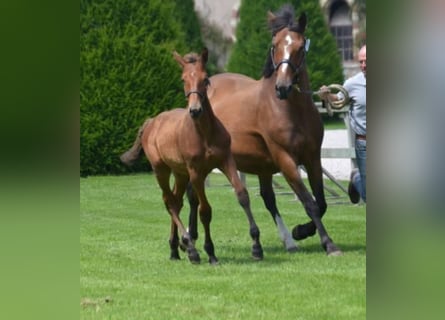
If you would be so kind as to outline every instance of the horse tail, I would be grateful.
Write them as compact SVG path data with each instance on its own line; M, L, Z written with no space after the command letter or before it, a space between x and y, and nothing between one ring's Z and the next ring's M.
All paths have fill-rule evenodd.
M135 140L133 145L130 149L120 156L120 159L125 165L130 166L134 165L134 164L140 157L142 153L142 135L146 127L150 122L153 119L149 118L144 123L139 129Z

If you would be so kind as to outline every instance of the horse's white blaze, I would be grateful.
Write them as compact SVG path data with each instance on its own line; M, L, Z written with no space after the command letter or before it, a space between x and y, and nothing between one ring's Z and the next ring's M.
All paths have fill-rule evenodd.
M288 251L292 251L293 249L297 248L297 246L293 240L293 239L291 235L280 216L275 216L275 220L277 224L279 235L285 246Z
M286 44L284 47L284 55L283 60L289 60L290 56L290 52L289 48L292 43L292 39L290 35L285 36ZM283 64L282 65L282 69L281 69L283 73L285 73L287 69L288 65L289 64L285 63Z

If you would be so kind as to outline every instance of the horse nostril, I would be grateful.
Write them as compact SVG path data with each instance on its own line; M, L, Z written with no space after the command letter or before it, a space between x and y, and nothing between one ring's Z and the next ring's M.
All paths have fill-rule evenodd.
M275 86L276 94L276 95L280 100L287 99L288 95L291 90L292 87L291 86L285 87L287 86Z
M202 110L202 108L192 108L194 109L190 109L190 111L189 111L192 118L196 118L201 114Z

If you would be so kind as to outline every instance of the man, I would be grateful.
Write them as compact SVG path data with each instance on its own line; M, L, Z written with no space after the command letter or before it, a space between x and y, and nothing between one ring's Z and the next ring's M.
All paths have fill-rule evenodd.
M359 51L358 56L361 72L346 80L343 86L349 94L350 100L350 108L349 112L350 120L350 126L355 134L355 144L356 158L358 169L352 169L348 190L349 197L352 203L358 203L361 197L366 204L366 44ZM321 86L319 95L321 99L335 101L342 98L342 93L330 94L326 86Z

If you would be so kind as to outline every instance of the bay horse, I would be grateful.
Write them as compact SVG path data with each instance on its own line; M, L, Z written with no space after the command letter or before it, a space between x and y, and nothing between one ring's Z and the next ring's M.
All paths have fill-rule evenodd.
M215 114L222 122L232 137L231 149L239 171L257 175L259 179L260 194L278 229L279 235L289 253L299 250L294 241L314 235L317 229L323 246L328 255L340 255L340 251L329 236L321 220L327 208L323 186L321 159L321 148L324 132L323 124L319 113L312 100L308 75L306 67L305 32L307 18L304 12L295 22L293 6L285 4L277 13L268 12L268 24L273 36L270 50L268 52L262 78L258 81L241 74L225 73L215 75L210 78L212 85L208 92L209 98ZM296 226L292 231L292 236L284 224L276 205L276 200L272 183L273 174L282 172L282 174L303 205L305 210L311 221L305 224ZM193 192L188 192L189 200L191 204L190 215L190 224L196 224L196 200ZM315 200L304 185L298 169L298 165L304 165Z
M252 252L253 259L263 259L263 251L260 241L260 234L251 212L249 196L237 173L236 165L233 156L230 151L231 141L230 135L214 114L207 96L207 89L210 84L205 68L208 57L208 51L205 47L201 54L191 53L182 57L177 52L173 53L174 58L182 68L182 79L184 83L184 91L188 101L187 109L174 109L163 112L151 119L146 120L140 129L133 146L121 156L121 161L129 165L139 158L143 150L152 167L159 185L162 191L162 196L165 206L171 217L170 250L170 259L180 259L178 246L187 251L189 260L193 263L200 263L200 257L195 247L195 240L185 228L179 216L183 203L183 197L189 180L197 196L199 207L199 214L205 233L204 248L208 255L210 264L216 264L218 260L215 254L210 232L210 224L212 216L212 209L206 197L205 190L205 180L207 176L213 169L218 168L225 174L235 191L239 203L244 210L250 223L250 233L253 241ZM169 182L172 173L174 177L174 185L171 190ZM178 236L178 228L181 234L181 242Z

